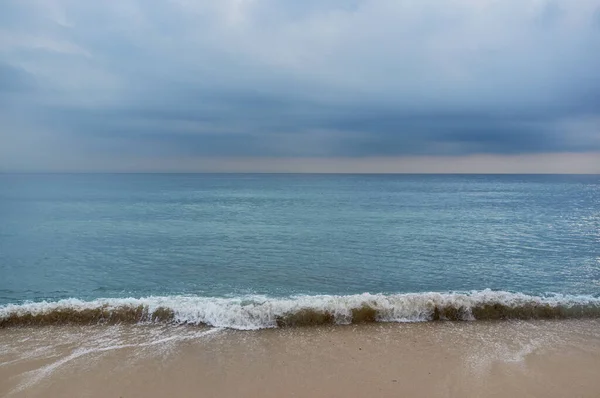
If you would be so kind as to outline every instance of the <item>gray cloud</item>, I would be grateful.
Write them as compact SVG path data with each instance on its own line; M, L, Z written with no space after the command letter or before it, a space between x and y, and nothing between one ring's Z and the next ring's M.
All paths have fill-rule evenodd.
M35 84L34 80L31 76L15 67L9 66L11 65L0 64L0 93L6 95L9 93L31 89Z
M244 158L253 157L344 157L367 158L405 156L517 155L600 151L600 8L596 0L554 1L393 0L322 1L226 0L218 1L164 0L129 0L91 3L72 0L40 0L33 2L6 0L0 18L0 111L1 169L43 168L72 155L85 164L90 155L125 161L140 156L161 159L204 157Z

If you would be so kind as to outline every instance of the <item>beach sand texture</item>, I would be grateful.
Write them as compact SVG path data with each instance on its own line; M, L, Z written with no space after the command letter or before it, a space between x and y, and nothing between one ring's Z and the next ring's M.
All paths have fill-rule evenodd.
M138 325L31 327L7 328L0 330L0 397L123 397L471 397L600 397L600 320L442 322L308 327L245 331L179 326L142 326Z

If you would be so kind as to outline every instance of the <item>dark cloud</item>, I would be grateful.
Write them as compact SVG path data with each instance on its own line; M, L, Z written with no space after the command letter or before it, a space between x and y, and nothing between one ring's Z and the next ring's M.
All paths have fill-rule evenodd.
M600 71L599 10L592 0L509 1L504 2L460 0L447 5L434 1L322 1L292 2L224 0L220 2L127 0L111 3L93 3L68 0L41 1L37 4L8 0L0 17L0 95L4 110L0 110L0 122L9 127L1 137L9 148L19 134L36 143L45 139L67 144L82 155L97 153L123 158L140 155L201 157L212 156L242 157L263 156L367 157L421 155L524 154L600 151ZM36 149L23 144L18 151Z

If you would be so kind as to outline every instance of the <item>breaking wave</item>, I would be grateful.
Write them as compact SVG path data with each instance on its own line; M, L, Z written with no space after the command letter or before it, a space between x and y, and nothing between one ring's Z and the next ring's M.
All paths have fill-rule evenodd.
M414 293L386 295L382 294L299 296L284 298L276 298L261 296L247 296L235 298L180 296L99 299L91 301L68 299L52 302L35 302L0 306L0 327L39 325L61 325L76 324L80 325L130 323L166 323L182 325L201 325L246 330L281 327L378 322L415 322L449 320L458 321L518 319L600 318L600 298L591 296L551 295L542 297L510 292L484 290L465 293Z

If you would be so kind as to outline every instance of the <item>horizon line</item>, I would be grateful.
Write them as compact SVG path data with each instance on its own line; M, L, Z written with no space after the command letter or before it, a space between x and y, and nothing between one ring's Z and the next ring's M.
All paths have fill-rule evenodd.
M496 175L515 176L519 175L540 176L557 176L561 175L568 176L600 176L600 173L581 173L531 172L514 173L496 172L289 172L285 171L281 172L245 171L149 171L0 171L0 175L64 175L68 174L77 175L98 175L102 174L107 175L162 175L200 174L209 175L446 175L450 176L465 175Z

